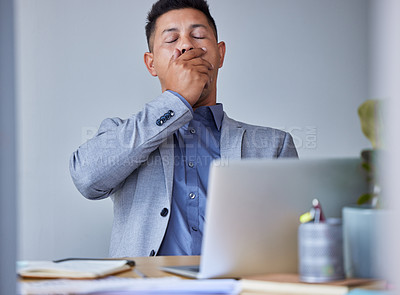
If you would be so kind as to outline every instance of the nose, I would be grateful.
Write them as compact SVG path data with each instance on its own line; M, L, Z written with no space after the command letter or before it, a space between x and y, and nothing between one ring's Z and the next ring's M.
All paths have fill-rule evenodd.
M182 49L182 54L185 53L185 52L193 49L193 47L189 48L188 50L184 49L186 48Z
M179 48L178 48L181 52L182 54L186 52L187 51L194 49L194 47L190 39L191 38L186 37L181 39L181 43L179 44Z

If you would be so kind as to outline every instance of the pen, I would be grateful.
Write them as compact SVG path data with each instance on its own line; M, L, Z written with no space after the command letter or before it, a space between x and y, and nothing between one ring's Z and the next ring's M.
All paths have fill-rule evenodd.
M146 278L147 276L142 272L136 268L134 268L134 272L140 277L142 278Z
M322 211L322 208L320 203L318 199L313 199L312 202L312 207L309 211L305 213L300 216L300 221L301 223L305 223L313 221L315 223L323 222L325 221L325 217Z
M315 223L323 222L325 221L325 217L323 213L321 205L318 199L313 199L312 204L315 211L315 215L314 220Z
M122 259L114 259L96 258L64 258L66 259L54 260L52 261L55 263L59 263L67 261L78 260L94 261L92 260L100 261L117 261ZM135 261L133 260L129 260L123 259L121 260L126 260L126 264L132 267L135 266Z
M300 222L302 223L306 223L314 220L315 216L315 210L313 207L311 210L305 213L300 216Z

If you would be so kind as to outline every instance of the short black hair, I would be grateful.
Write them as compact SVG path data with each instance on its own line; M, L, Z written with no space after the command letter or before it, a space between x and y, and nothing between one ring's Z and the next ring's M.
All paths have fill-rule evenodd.
M152 51L150 44L150 40L153 33L154 33L157 19L162 15L172 10L182 9L187 8L192 8L200 11L204 13L207 18L209 25L213 28L215 35L217 41L218 39L217 28L214 20L210 13L208 4L206 0L160 0L153 4L153 5L147 16L147 23L145 27L146 34L148 46L150 51Z

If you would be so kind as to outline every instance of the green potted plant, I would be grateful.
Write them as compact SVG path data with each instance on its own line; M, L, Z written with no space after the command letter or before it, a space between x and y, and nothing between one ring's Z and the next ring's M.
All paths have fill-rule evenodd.
M381 207L381 201L380 199L381 189L378 172L378 162L382 147L383 118L382 101L378 100L367 100L358 107L358 114L360 119L362 132L369 140L373 148L361 151L362 166L366 173L369 186L369 190L360 196L358 200L358 206L352 206L343 208L343 228L344 260L345 271L347 277L376 278L380 275L378 260L379 225L383 215L383 211L376 209Z
M358 111L362 131L369 140L372 146L372 149L366 149L361 152L362 163L363 167L367 173L370 186L370 191L360 196L358 200L358 205L363 205L367 204L374 208L379 207L379 197L381 189L380 190L378 171L378 160L380 152L383 147L382 137L383 127L382 101L378 100L370 100L367 100L359 106Z

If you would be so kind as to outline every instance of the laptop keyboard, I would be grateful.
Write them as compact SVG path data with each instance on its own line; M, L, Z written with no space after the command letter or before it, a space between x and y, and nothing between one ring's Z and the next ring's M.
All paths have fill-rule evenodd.
M200 271L200 267L198 266L191 266L187 268L187 270L195 272L199 272Z

